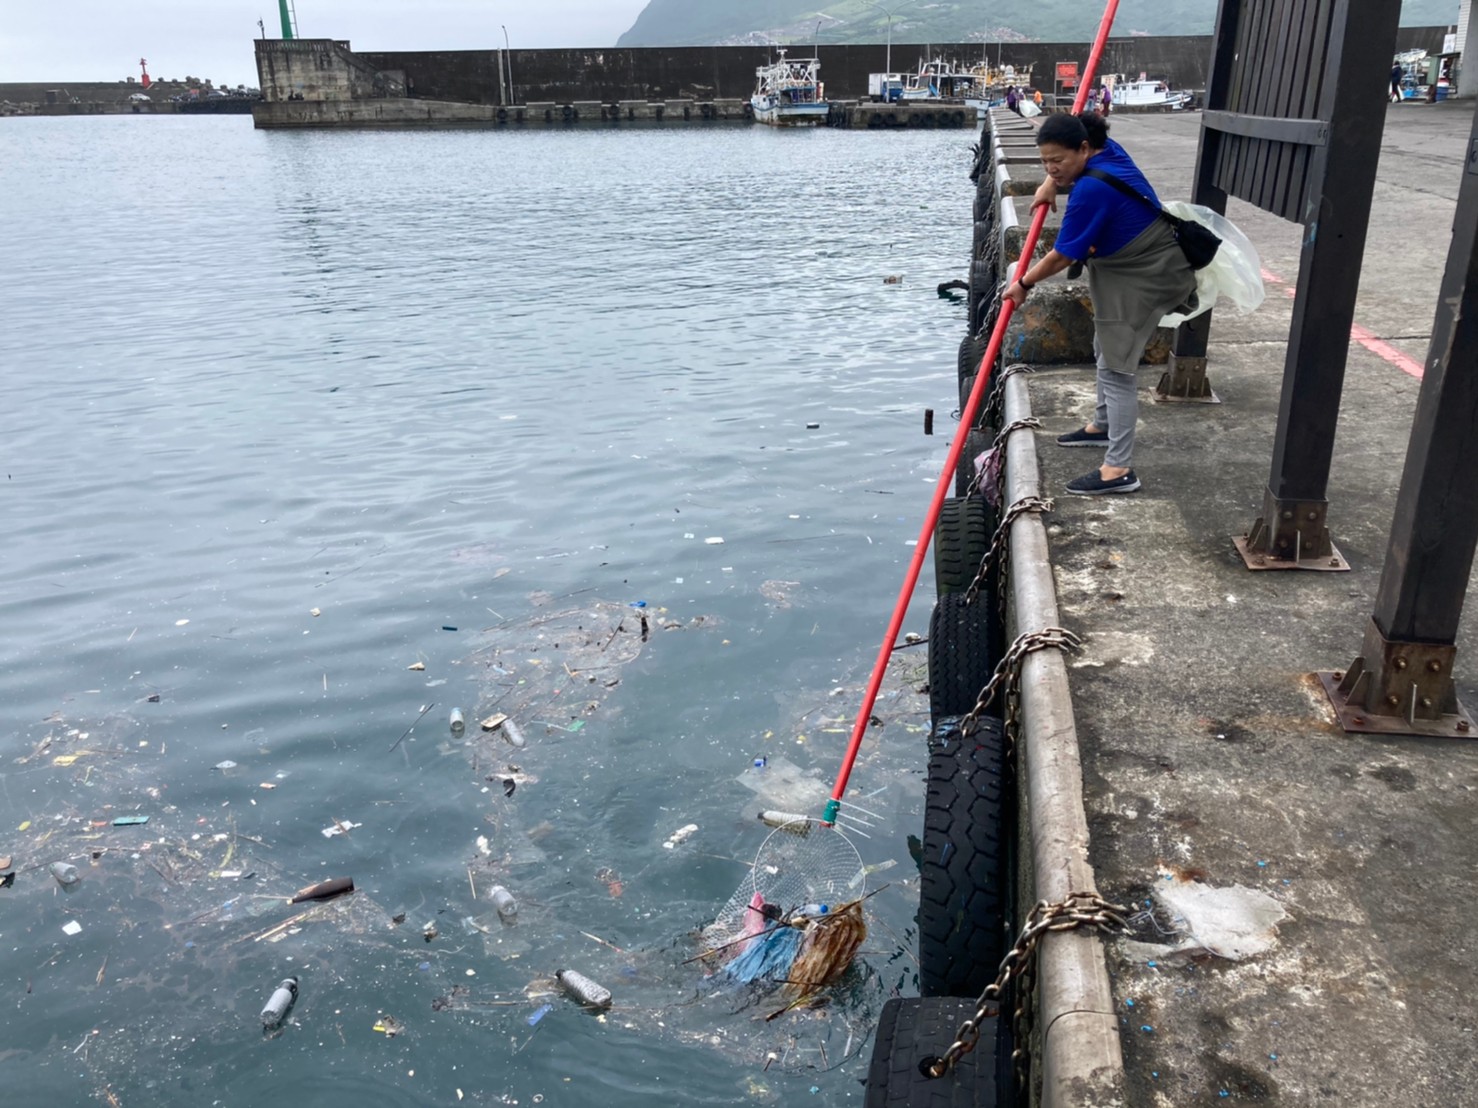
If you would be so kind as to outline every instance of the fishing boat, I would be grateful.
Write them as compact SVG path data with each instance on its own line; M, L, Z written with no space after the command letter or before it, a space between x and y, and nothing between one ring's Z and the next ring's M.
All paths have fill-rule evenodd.
M829 105L824 98L824 86L819 79L820 60L816 57L789 59L781 49L777 62L756 68L757 85L751 101L755 120L765 124L787 126L825 124L829 112Z
M975 74L961 69L955 64L939 59L932 61L920 61L917 73L907 77L900 98L903 102L935 100L962 100L974 94L977 79Z
M989 108L1003 105L1009 87L1031 89L1033 66L1015 67L1008 65L993 67L986 63L979 63L964 70L973 80L973 87L965 93L966 106L976 110L978 119L984 119Z
M1114 79L1111 90L1111 101L1114 108L1167 108L1175 110L1185 107L1193 98L1190 92L1171 89L1167 81L1148 79L1142 75L1138 80L1128 80L1121 77Z

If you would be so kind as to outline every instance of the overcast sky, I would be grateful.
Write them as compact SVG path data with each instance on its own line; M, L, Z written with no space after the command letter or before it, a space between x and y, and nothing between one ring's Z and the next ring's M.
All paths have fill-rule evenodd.
M147 58L151 76L166 79L189 74L223 84L257 84L251 39L258 37L257 19L264 20L270 38L280 34L277 0L5 0L0 6L0 82L115 80L138 74L138 59ZM367 50L482 49L502 45L504 24L513 47L610 46L632 24L647 0L294 0L301 36L348 39L355 48Z

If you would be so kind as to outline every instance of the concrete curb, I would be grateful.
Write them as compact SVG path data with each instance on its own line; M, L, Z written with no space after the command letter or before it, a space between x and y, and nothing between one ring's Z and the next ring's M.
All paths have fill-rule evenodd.
M1018 788L1025 794L1034 900L1059 901L1071 893L1096 892L1095 876L1087 855L1089 842L1078 741L1064 656L1051 649L1027 654L1021 672L1021 726L1018 738ZM1041 1086L1038 1103L1048 1108L1121 1108L1125 1103L1123 1058L1102 940L1088 930L1045 934L1038 950L1037 1040ZM1024 513L1013 522L1009 537L1012 635L1059 625L1059 614L1045 526L1037 513ZM1034 436L1017 431L1007 440L1006 503L1040 494L1041 479ZM1029 391L1023 374L1005 379L1005 426L1031 415Z

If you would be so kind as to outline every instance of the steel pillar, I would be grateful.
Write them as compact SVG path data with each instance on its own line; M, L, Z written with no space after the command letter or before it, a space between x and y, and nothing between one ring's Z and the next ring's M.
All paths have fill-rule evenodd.
M1389 71L1400 7L1399 0L1336 0L1316 109L1303 119L1247 120L1244 129L1250 134L1304 134L1310 139L1309 191L1302 219L1305 228L1272 462L1262 514L1237 546L1250 569L1340 569L1327 526L1327 485L1386 107L1384 75ZM1326 139L1318 120L1328 121Z
M1474 737L1473 724L1457 700L1452 677L1456 638L1478 541L1478 367L1478 120L1475 116L1455 214L1452 237L1375 608L1365 634L1361 653L1347 673L1320 675L1347 731Z

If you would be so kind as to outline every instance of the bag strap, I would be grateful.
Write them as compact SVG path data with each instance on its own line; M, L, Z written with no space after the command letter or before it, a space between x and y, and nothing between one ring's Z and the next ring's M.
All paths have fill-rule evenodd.
M1163 209L1157 204L1142 194L1122 179L1098 169L1090 167L1085 169L1085 174L1094 177L1107 183L1123 194L1138 200L1147 206L1163 214Z

